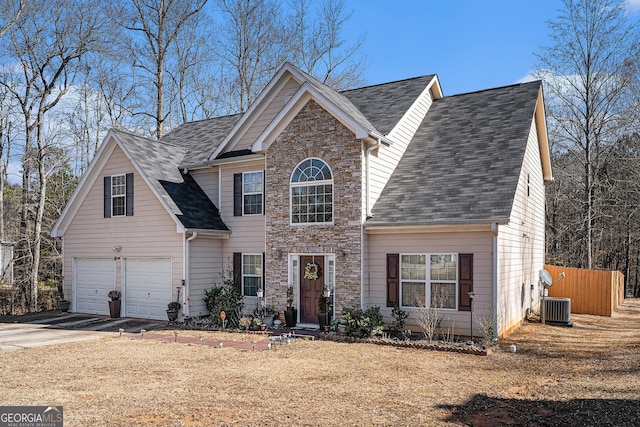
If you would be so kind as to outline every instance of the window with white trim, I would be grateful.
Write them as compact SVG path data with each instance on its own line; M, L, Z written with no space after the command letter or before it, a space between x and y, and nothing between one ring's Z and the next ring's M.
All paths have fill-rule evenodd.
M400 258L401 266L400 285L401 305L407 307L428 307L435 308L456 309L458 282L457 254L402 254Z
M263 182L263 174L262 170L257 172L247 172L243 173L243 215L259 215L263 214L263 191L264 187Z
M117 175L111 176L111 205L112 217L122 216L126 216L126 177L123 173L122 175Z
M242 254L242 288L244 296L257 296L257 290L263 288L262 283L263 272L262 271L263 267L262 254Z
M298 164L291 176L291 224L333 223L333 178L332 173L328 165L322 160L315 158L308 158Z

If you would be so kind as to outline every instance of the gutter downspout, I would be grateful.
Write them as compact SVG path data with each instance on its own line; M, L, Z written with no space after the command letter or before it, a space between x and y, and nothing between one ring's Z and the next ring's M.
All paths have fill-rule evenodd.
M496 333L496 337L500 336L500 331L498 329L498 306L499 308L498 299L499 295L498 294L498 228L497 223L492 223L491 226L493 246L493 293L494 297L493 310L493 317L494 329Z
M185 273L184 271L185 283L185 288L183 298L183 308L184 306L183 315L186 316L190 316L190 308L189 304L190 300L190 242L199 236L195 230L192 235L186 239L185 250L184 263Z

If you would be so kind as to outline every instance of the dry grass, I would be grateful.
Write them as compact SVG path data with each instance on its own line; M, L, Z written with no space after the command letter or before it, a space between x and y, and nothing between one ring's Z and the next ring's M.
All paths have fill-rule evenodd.
M96 341L0 353L0 405L64 405L65 426L130 425L193 426L226 425L614 425L635 425L640 417L640 300L627 301L612 318L573 315L574 329L535 324L524 325L492 355L487 357L419 350L404 350L367 344L346 344L318 341L299 342L270 351L242 352L232 349L114 338ZM508 353L508 346L516 343L517 353Z

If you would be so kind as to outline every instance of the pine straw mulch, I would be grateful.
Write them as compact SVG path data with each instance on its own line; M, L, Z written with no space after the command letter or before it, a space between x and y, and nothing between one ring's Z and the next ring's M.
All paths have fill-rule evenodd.
M640 300L628 300L611 318L572 314L573 329L532 323L523 325L489 357L413 349L403 349L359 343L348 344L325 341L300 341L269 351L250 351L113 337L102 340L0 353L0 405L64 405L65 426L110 425L114 426L309 425L463 425L485 426L590 425L633 426L640 418ZM517 346L516 354L507 351L512 343Z

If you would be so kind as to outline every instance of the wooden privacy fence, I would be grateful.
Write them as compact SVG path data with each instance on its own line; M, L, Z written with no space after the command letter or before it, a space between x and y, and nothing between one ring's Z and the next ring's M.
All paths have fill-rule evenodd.
M611 316L613 312L624 299L624 275L618 271L603 271L545 265L545 269L549 271L554 282L560 277L562 271L567 276L549 288L548 297L562 297L571 299L571 313L588 314L607 316Z

